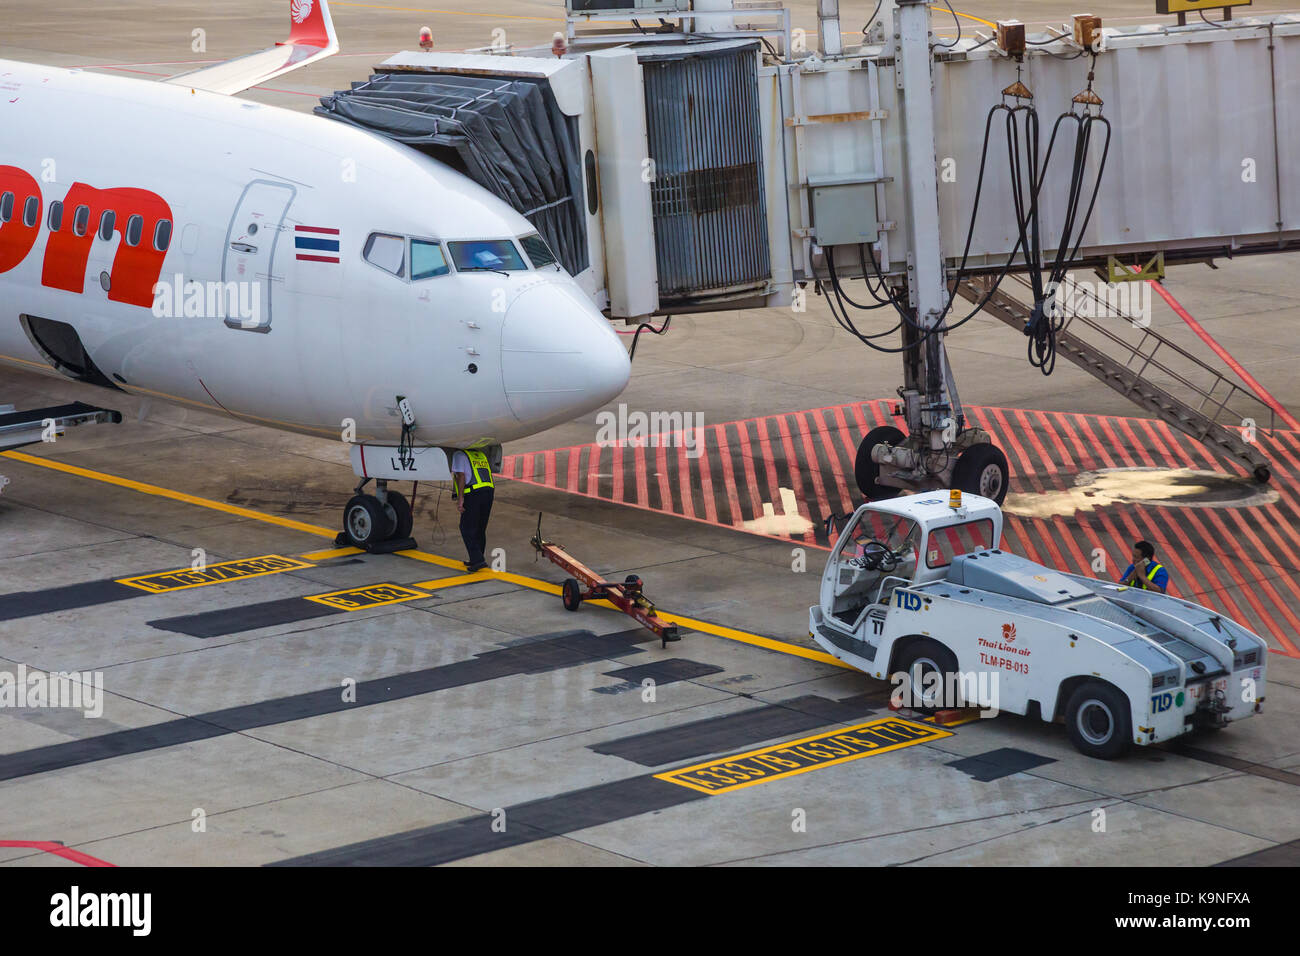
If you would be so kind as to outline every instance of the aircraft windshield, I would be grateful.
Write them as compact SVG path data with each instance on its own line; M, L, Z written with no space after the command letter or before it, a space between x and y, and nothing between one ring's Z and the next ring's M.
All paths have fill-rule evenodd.
M528 267L515 245L509 240L479 240L479 241L448 242L457 271L526 271Z

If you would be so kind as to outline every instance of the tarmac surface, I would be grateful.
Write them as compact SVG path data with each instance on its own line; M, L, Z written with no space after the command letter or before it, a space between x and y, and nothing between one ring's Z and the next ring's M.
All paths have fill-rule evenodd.
M421 487L415 508L418 551L374 556L332 546L340 511L354 484L345 447L9 368L0 371L0 401L31 408L77 400L119 408L125 419L0 457L11 483L0 496L0 670L102 671L103 716L51 708L0 709L0 865L443 864L739 864L1290 865L1300 860L1300 435L1279 428L1260 437L1275 472L1266 490L1068 364L1046 379L1023 362L1024 339L991 317L969 322L948 344L964 401L1012 459L1007 547L1053 565L1089 574L1098 548L1114 578L1135 536L1153 539L1179 593L1244 620L1271 643L1265 713L1212 736L1195 735L1103 763L1076 754L1059 726L1007 715L946 728L886 706L890 686L837 665L806 638L825 550L824 518L853 508L852 449L865 426L889 420L898 362L853 343L816 298L806 312L750 311L675 317L667 335L641 337L629 389L605 411L670 409L698 415L706 437L698 458L677 449L599 447L596 414L509 445L488 536L501 568L467 576L448 490ZM259 48L283 33L285 3L253 1L103 4L9 0L0 57L100 69L148 79ZM1300 292L1287 259L1265 257L1172 269L1165 286L1284 406L1300 411ZM343 53L246 96L302 111L433 27L438 50L487 45L498 27L520 45L544 43L561 24L556 6L536 0L496 0L492 11L333 2ZM650 597L680 623L684 639L668 646L608 607L565 612L557 595L563 574L528 546L542 512L544 534L611 579L640 574ZM742 787L710 788L706 767L760 751L770 772ZM967 2L958 10L975 17L1069 18L1063 4ZM838 740L852 758L791 768L773 754L811 738ZM1153 326L1202 356L1209 353L1174 312L1157 299ZM1119 469L1144 469L1140 495L1109 479ZM795 3L795 26L816 29L814 4ZM1138 21L1130 5L1108 2L1092 12ZM208 575L187 576L200 548ZM1295 9L1287 3L1257 3L1251 12ZM190 49L201 27L207 52Z

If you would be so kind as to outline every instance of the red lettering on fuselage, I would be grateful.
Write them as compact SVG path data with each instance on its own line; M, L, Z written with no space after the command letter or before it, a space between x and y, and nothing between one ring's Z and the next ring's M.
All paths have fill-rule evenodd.
M17 167L0 165L0 198L7 192L14 195L11 218L8 222L0 223L0 274L12 270L27 256L38 238L42 213L40 188L35 179L25 171ZM28 201L32 196L36 198L38 208L35 223L29 227L26 223L24 215Z
M73 184L65 197L61 228L48 237L41 280L44 286L80 293L84 290L86 266L92 245L96 240L101 215L108 210L114 213L114 230L121 236L110 272L109 300L151 308L154 301L154 287L160 276L167 250L154 247L155 230L161 220L171 220L171 210L163 199L150 191L128 187L100 189L78 182ZM143 225L138 243L133 246L126 242L129 220L136 215L142 216ZM73 226L80 206L88 206L89 214L85 235L77 236Z

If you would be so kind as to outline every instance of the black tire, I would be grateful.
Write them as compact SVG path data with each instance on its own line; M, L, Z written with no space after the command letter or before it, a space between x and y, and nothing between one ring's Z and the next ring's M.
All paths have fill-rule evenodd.
M352 497L344 508L343 532L354 547L365 549L387 539L392 529L391 519L375 496L358 494Z
M855 478L860 491L869 500L880 500L894 497L901 493L902 489L879 484L879 465L872 460L872 451L878 445L884 443L896 445L902 442L906 436L901 430L891 425L883 425L872 429L863 438L858 447L855 460Z
M928 714L944 708L945 702L941 699L915 706L917 702L916 698L923 694L925 675L935 670L942 675L956 674L958 666L955 655L941 643L930 639L922 639L910 643L898 656L894 673L902 672L908 675L910 692L904 699L904 705ZM946 678L941 685L941 692L949 686Z
M582 594L581 587L578 581L572 578L564 580L562 587L562 599L565 609L572 612L576 612L582 604Z
M630 574L625 577L625 585L633 588L640 589L643 585L642 579L638 575Z
M952 486L964 492L990 498L1000 505L1004 502L1008 490L1009 474L1006 456L996 445L981 443L972 446L961 454L953 471Z
M1087 756L1107 760L1121 756L1128 750L1132 742L1130 706L1126 696L1113 686L1095 681L1090 681L1074 689L1065 708L1066 733L1076 749Z
M394 525L388 539L399 540L410 537L413 527L413 515L410 505L402 494L389 490L386 494L385 511Z
M1257 482L1261 484L1267 484L1271 478L1271 471L1266 465L1260 465L1254 469L1254 476Z

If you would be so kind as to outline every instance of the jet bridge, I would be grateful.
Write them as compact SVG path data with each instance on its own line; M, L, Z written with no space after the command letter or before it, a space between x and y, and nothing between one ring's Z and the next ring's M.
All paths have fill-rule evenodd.
M779 4L737 0L571 6L566 55L504 49L475 54L401 53L379 66L371 80L322 100L320 112L394 136L452 162L532 220L610 318L639 322L653 315L798 305L812 283L824 293L842 326L864 340L900 320L907 433L864 438L858 461L858 485L871 497L956 483L1000 500L1006 489L1006 459L966 422L942 339L960 328L954 301L966 294L1027 334L1030 363L1051 372L1066 324L1058 291L1069 271L1097 270L1108 283L1161 276L1160 268L1133 275L1128 267L1300 249L1300 15L1240 18L1227 22L1103 27L1091 16L1033 36L1013 22L950 42L935 38L923 0L887 0L859 46L842 48L836 0L820 0L820 50L806 50ZM1233 441L1206 406L1173 394L1186 369L1140 383L1111 367L1133 357L1106 355L1106 336L1085 350L1065 335L1059 352L1160 416L1266 479L1268 463ZM584 33L577 28L621 15L659 18L660 31L630 34ZM1028 279L1019 307L1000 286L1008 273ZM869 293L883 312L855 314L853 302ZM520 130L550 131L530 146Z

